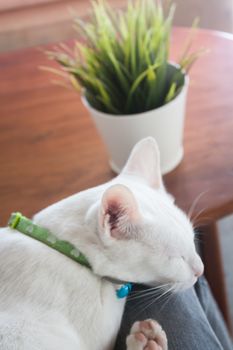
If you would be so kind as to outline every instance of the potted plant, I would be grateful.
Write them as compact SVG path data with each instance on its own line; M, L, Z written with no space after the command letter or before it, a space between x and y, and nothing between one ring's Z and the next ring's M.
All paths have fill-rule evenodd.
M49 57L56 60L67 74L74 88L81 92L83 103L89 111L103 140L107 147L110 157L111 168L116 172L120 171L135 143L147 136L153 136L157 141L161 155L161 166L163 174L169 172L177 166L183 157L183 131L185 111L186 97L189 80L187 73L192 64L199 55L201 51L189 54L190 42L188 42L180 61L176 64L169 62L169 51L171 28L175 7L171 5L166 14L160 2L149 0L128 1L127 9L113 10L105 0L97 0L92 3L93 11L90 21L85 22L80 19L75 19L75 26L79 34L79 38L71 52L64 47L61 51L57 50L48 53Z

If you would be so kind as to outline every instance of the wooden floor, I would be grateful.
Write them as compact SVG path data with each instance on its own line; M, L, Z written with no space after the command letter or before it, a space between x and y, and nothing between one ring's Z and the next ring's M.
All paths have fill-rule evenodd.
M38 5L29 6L23 5L14 9L7 6L7 1L5 0L5 6L0 4L0 52L8 51L18 49L24 47L30 47L42 44L60 41L75 36L71 21L72 15L72 11L75 11L78 15L83 16L87 15L90 7L88 0L40 0ZM200 26L204 28L214 29L229 32L233 32L233 0L210 0L206 1L200 0L176 0L177 6L175 20L175 25L189 26L197 15L200 19ZM127 0L108 0L115 6L123 6ZM32 0L28 2L32 4ZM25 2L21 1L22 4Z

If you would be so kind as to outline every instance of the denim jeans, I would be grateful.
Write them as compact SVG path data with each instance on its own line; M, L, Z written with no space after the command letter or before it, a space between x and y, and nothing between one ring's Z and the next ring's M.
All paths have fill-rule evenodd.
M167 334L169 350L233 350L232 343L221 315L207 283L203 276L196 284L194 288L172 295L168 299L156 296L157 302L150 297L150 294L137 298L133 297L127 301L120 331L116 342L115 350L122 350L126 349L125 340L134 321L150 318L157 320L161 325ZM136 286L136 291L141 291L146 289L146 287L140 286Z

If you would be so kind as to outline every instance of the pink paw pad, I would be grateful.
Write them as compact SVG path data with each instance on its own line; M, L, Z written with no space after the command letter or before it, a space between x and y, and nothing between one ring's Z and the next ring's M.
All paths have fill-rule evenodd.
M163 350L160 345L158 345L155 341L151 340L149 340L145 348L143 349L146 350Z
M145 350L167 350L167 340L166 335L161 326L154 320L149 319L142 321L138 321L134 323L131 329L130 336L127 338L131 339L128 345L135 343L135 346L128 346L127 350L138 350L136 349Z
M134 335L137 341L144 343L147 341L147 340L143 333L135 333Z

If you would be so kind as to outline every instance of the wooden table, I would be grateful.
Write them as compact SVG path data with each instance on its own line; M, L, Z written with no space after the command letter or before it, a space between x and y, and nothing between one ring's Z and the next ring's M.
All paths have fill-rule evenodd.
M39 70L37 66L50 64L40 50L29 49L22 51L1 55L0 60L0 177L0 225L4 226L11 211L20 211L29 217L44 207L73 193L109 180L114 175L109 168L106 151L85 109L76 93L51 84L52 75L46 72ZM200 30L194 44L194 48L209 47L210 53L201 58L192 69L185 132L185 157L179 167L164 178L167 188L175 197L178 205L187 212L196 198L204 192L193 211L194 223L197 227L204 226L204 255L206 266L206 273L216 298L228 323L229 319L225 295L225 287L215 221L233 212L233 40L232 36L216 32ZM176 58L187 33L186 29L176 28L174 32L172 42L172 58Z

